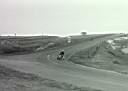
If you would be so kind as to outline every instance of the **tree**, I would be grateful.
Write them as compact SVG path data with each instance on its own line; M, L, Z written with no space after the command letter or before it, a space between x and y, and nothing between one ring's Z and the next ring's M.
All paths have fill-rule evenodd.
M87 32L81 32L82 37L83 36L87 35Z

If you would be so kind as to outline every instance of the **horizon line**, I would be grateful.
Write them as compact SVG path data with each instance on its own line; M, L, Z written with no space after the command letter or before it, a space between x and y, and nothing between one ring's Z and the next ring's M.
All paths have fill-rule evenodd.
M82 35L80 33L82 32L78 33L75 33L62 35L60 34L44 34L46 33L42 34L37 33L39 34L22 34L14 33L12 34L13 33L7 34L9 33L6 34L2 33L4 34L0 34L0 36L58 36L62 37L74 35ZM89 34L113 34L124 33L128 33L128 32L91 32L93 33L89 32L91 33L87 32L87 36ZM84 31L83 30L83 32L84 32ZM85 30L85 32L86 32L86 31Z

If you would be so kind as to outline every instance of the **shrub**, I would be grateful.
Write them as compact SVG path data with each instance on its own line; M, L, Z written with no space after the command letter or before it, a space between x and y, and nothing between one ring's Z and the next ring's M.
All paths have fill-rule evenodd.
M81 32L82 37L83 36L87 35L87 32Z

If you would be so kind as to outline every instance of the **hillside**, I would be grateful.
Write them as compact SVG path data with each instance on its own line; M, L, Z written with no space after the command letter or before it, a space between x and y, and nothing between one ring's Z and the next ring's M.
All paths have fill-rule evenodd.
M110 70L126 74L128 73L128 66L127 68L128 62L128 35L123 35L125 36L122 36L115 38L110 39L102 42L98 44L87 49L85 49L73 55L72 56L69 60L70 61L74 63L87 66L92 67L103 69Z
M21 37L23 36L19 37L18 36L16 37L10 37L12 36L8 37L0 37L0 54L18 54L31 53L44 50L46 49L50 50L48 49L53 49L58 48L56 49L62 48L67 46L71 46L85 41L89 41L99 37L106 36L106 34L101 35L103 36L96 35L92 35L80 36L82 35L75 36L71 36L72 40L72 43L68 43L68 41L67 43L68 37L64 37L52 36L42 36L26 37ZM110 33L109 35L111 35Z
M98 34L100 35L71 36L71 40L72 40L69 44L67 41L67 37L62 37L48 38L47 40L35 37L25 38L22 37L18 39L17 38L9 39L5 39L1 41L9 41L7 46L6 47L11 49L12 46L15 48L17 45L24 49L27 46L31 50L30 46L33 47L36 45L40 46L31 51L27 51L27 53L24 51L17 51L20 49L13 51L9 52L1 53L0 58L0 90L3 91L128 91L128 76L125 74L120 74L121 72L127 65L126 59L127 59L126 52L127 54L126 48L124 45L120 45L123 47L114 49L111 44L110 41L116 40L121 37L124 37L124 34ZM60 61L56 60L56 58L60 50L65 50L65 59L64 61ZM116 45L112 45L116 46L121 43L113 41ZM15 39L19 43L13 44L12 44ZM126 58L122 61L122 60L124 53ZM1 45L5 46L6 42L4 43ZM127 44L126 42L127 40L126 39L125 44ZM115 58L117 60L112 60ZM3 48L2 46L1 49ZM49 54L49 59L48 57Z
M61 40L61 38L56 36L40 36L26 37L22 37L22 36L20 37L16 36L18 37L13 37L9 36L11 37L0 37L0 52L1 54L5 54L20 53L29 53L34 52L40 48L41 49L42 47L42 49L48 46L52 45L53 44L49 44L59 39Z

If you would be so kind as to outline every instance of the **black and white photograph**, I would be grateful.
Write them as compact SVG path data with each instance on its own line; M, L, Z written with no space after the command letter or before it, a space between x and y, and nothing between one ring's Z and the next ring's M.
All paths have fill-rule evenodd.
M0 91L128 91L128 0L0 0Z

